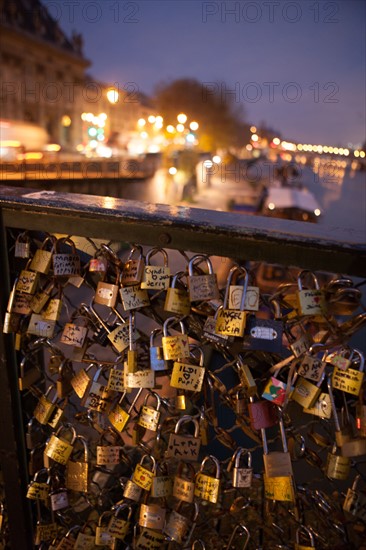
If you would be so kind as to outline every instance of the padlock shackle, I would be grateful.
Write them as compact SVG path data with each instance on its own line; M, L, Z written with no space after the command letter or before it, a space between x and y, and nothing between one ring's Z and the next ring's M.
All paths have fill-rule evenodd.
M240 465L240 460L243 455L247 455L248 459L247 462L247 467L250 468L252 467L252 455L250 451L242 447L238 447L234 453L234 454L232 458L234 461L234 467L239 469Z
M364 370L364 356L362 352L359 349L353 348L350 359L353 363L353 357L355 353L358 357L359 359L360 365L358 370L361 372L365 371Z
M297 278L298 290L302 292L303 288L302 283L304 276L309 275L313 280L314 284L314 288L319 291L319 284L318 280L316 276L312 271L308 270L302 270L299 274Z
M297 528L295 538L296 536L296 544L299 545L300 543L300 534L301 532L305 533L308 537L310 542L311 547L314 547L315 549L314 542L314 538L312 533L310 529L303 525L301 525L301 526Z
M211 276L214 272L213 271L213 267L210 259L208 255L202 254L197 254L190 259L188 265L188 272L189 276L193 276L194 274L194 266L197 266L205 262L208 268L208 272Z
M180 427L184 424L191 422L194 424L194 437L197 438L199 437L199 423L197 419L189 415L184 415L177 421L175 426L174 433L178 435Z
M163 257L164 267L168 267L168 255L165 249L158 247L154 247L147 252L146 257L146 266L150 266L150 259L154 256L160 253Z
M220 464L218 459L213 455L208 455L202 460L201 465L199 471L199 472L203 472L205 466L208 461L210 461L214 463L216 472L215 473L216 479L220 479Z
M249 542L250 538L250 533L246 526L240 523L235 526L235 527L232 533L229 541L227 546L226 546L225 550L229 550L232 548L232 544L237 540L237 532L238 530L242 530L246 535L243 545L240 550L245 550Z
M162 330L159 326L159 328L155 328L151 331L150 336L150 348L153 347L154 347L154 340L156 336L160 333L162 336L163 332Z
M177 317L173 316L166 319L163 324L163 333L164 337L168 336L168 329L169 325L173 325L179 323L181 329L181 333L185 335L185 327L183 321Z
M132 260L133 256L133 255L137 250L139 254L139 258L137 259L143 259L143 249L141 245L134 244L130 244L131 248L129 254L127 258L127 261Z

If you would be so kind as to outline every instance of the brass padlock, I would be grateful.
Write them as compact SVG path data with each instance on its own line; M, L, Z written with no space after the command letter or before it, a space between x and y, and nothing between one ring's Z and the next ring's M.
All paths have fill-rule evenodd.
M51 488L51 478L49 469L45 468L42 468L34 474L33 478L27 488L26 498L33 500L41 500L48 501L49 495Z
M26 268L21 271L17 279L15 291L33 295L35 294L39 284L39 273L31 269L30 265L31 261L29 260L27 263Z
M93 368L99 369L95 363L92 363L84 369L79 370L77 374L71 379L70 383L78 397L82 399L90 385L91 379L88 374L89 370Z
M153 480L150 493L152 497L157 498L166 498L171 496L173 487L173 479L168 473L167 463L163 463L157 463L156 467L156 471Z
M301 376L314 382L318 382L322 379L324 371L326 364L327 356L327 352L325 351L321 360L316 357L317 350L323 350L324 346L321 344L313 344L305 354L302 360L300 365L297 370L297 374Z
M151 497L147 494L144 499L144 502L140 504L138 523L141 527L152 529L156 531L162 531L165 525L166 509L157 502L151 503L149 501Z
M108 467L114 465L119 464L121 460L122 449L122 445L116 445L114 440L114 444L110 444L105 436L112 433L111 429L101 432L99 440L96 447L96 462L97 466L106 466ZM113 435L116 436L116 434Z
M188 275L189 296L190 302L206 301L218 299L219 295L218 291L216 275L214 274L212 264L208 256L201 254L192 257L189 262L188 267ZM208 273L197 275L194 274L194 268L203 263L205 263L208 270Z
M137 245L134 245L131 250L126 261L122 270L120 281L123 286L134 286L132 285L140 286L144 268L144 263L142 247ZM133 258L136 252L138 253L138 258Z
M128 407L127 411L122 408L122 404L126 396L126 392L123 393L120 399L113 409L108 413L108 418L113 427L117 432L122 433L127 425L131 417L131 414L142 391L143 388L139 389L132 402Z
M191 307L188 292L185 287L183 288L179 288L176 286L181 279L185 276L185 272L179 271L173 276L172 280L171 285L167 290L166 298L165 299L164 310L175 314L184 316L189 315Z
M131 500L135 502L140 502L142 494L143 488L139 485L135 483L132 479L128 479L125 484L123 491L123 497L129 500Z
M192 533L198 517L199 511L198 503L194 503L193 508L190 504L180 501L176 510L172 510L169 516L163 531L169 538L171 540L179 544L184 544L186 546L189 542L190 537L188 533ZM189 517L186 516L181 513L183 506L188 507Z
M42 243L40 248L36 250L30 264L30 269L39 273L47 275L51 266L52 261L52 257L54 250L56 239L54 236L49 235ZM46 250L46 246L50 243L50 250Z
M348 367L345 371L338 367L334 368L332 379L332 385L334 389L338 389L344 392L349 393L352 395L358 396L361 390L364 377L364 358L362 353L358 350L354 349L351 357L352 365L355 360L355 354L358 359L359 365L359 369L357 370L353 368Z
M263 445L263 459L266 477L268 478L277 477L291 477L293 474L291 456L288 450L284 424L282 418L279 418L279 425L283 451L273 451L269 453L265 429L261 428L261 433Z
M82 436L78 435L75 440L72 451L66 466L66 486L69 490L87 493L89 485L89 451L86 439ZM77 442L80 441L83 447L83 461L77 461L73 460L73 454L76 452Z
M95 303L104 305L110 307L115 307L117 301L119 289L119 285L118 285L120 274L118 270L116 272L116 278L114 283L110 283L105 281L105 275L102 280L98 281L96 290L94 298Z
M149 250L146 255L146 262L141 283L141 288L148 290L164 290L168 289L169 285L170 277L170 269L168 265L168 256L167 252L163 248L156 247ZM162 253L164 265L151 265L150 261L153 256L160 253L161 255Z
M50 300L51 294L55 286L53 281L49 282L49 280L42 288L31 297L30 302L30 307L33 312L37 314L40 314L46 305L49 300Z
M345 480L349 477L351 467L350 458L341 456L336 454L337 448L336 442L333 446L332 452L327 454L327 459L325 467L325 475L331 479Z
M95 533L92 526L90 522L86 522L78 533L74 545L73 550L94 550L95 546Z
M54 252L52 256L53 272L54 276L58 278L67 278L81 275L80 274L80 258L77 253L75 243L69 238L62 238L57 240L55 244L55 248ZM71 253L60 253L58 249L61 244L68 244L71 248Z
M200 469L197 473L195 477L195 488L194 495L199 498L203 500L208 501L214 504L218 502L220 487L220 465L218 459L212 455L207 455L203 460L201 464ZM215 472L214 476L203 473L206 464L211 461L215 468Z
M185 328L183 322L179 318L175 317L170 317L165 320L163 327L163 335L162 342L164 359L168 361L169 360L176 360L190 357L190 352L189 348L188 337L185 333ZM178 323L181 329L181 333L173 336L168 335L168 330L169 326Z
M34 355L33 352L25 355L21 361L19 366L20 370L18 381L19 390L22 391L28 389L40 379L42 374L37 361L30 362L30 356ZM39 354L39 349L34 352Z
M42 317L46 320L59 321L61 316L63 303L62 300L62 288L60 284L56 295L48 300L47 306L42 312Z
M199 365L195 364L175 361L173 367L170 380L170 386L184 391L201 392L202 387L205 374L203 349L197 346L190 346L191 352L198 351L199 353ZM194 357L194 353L192 353L192 357Z
M224 298L223 307L218 309L215 316L216 319L215 332L223 335L235 337L243 337L246 323L245 302L249 278L245 268L235 266L230 269L227 281ZM230 289L232 281L236 276L243 280L243 288L240 301L239 306L234 309L230 309L229 302Z
M62 510L69 507L69 502L67 488L63 486L63 485L60 481L59 476L56 474L52 479L51 490L49 496L50 498L51 510L55 512L56 511ZM55 487L54 482L57 482Z
M109 531L109 519L113 512L109 511L104 511L100 516L98 521L98 525L96 526L95 539L95 546L110 546L113 542L113 537Z
M194 468L192 464L180 461L174 478L172 495L177 499L185 502L192 503L194 499L195 481L195 472Z
M141 289L140 284L136 284L123 287L120 290L120 294L123 307L125 311L129 311L146 307L150 305L150 301L149 296L146 289Z
M86 408L100 412L108 413L111 407L113 402L114 392L108 390L107 385L107 380L103 385L99 380L103 372L103 367L99 367L95 374L93 378L89 383L86 389L83 397L81 401L81 405Z
M57 430L56 434L52 434L46 445L45 451L45 455L62 465L66 465L71 454L73 450L73 445L76 439L76 432L74 428L70 424L68 425L62 426ZM60 437L63 431L70 431L72 436L70 442Z
M236 370L239 377L241 386L249 397L253 397L257 393L258 389L252 374L248 365L245 364L243 360L239 354L238 360L234 366L235 370Z
M366 494L358 489L359 481L360 483L361 477L359 473L354 480L351 488L348 488L344 503L343 504L343 510L351 515L361 519L361 520L366 521Z
M169 440L166 455L167 458L175 458L186 461L197 461L199 456L201 441L199 437L199 423L197 419L188 415L184 415L176 422L174 433L169 434ZM194 427L194 436L188 435L180 435L179 433L181 426L188 423L193 423Z
M34 410L33 415L37 420L40 424L44 425L48 424L48 423L51 418L56 406L57 396L56 392L52 400L48 397L55 386L50 385L44 395L41 395L36 406Z
M56 327L56 321L49 320L45 320L42 316L38 314L32 313L30 317L29 323L27 329L27 334L29 334L44 338L52 338Z
M153 431L157 431L158 426L161 412L160 411L161 404L161 400L159 396L156 392L151 392L146 394L145 398L138 417L137 424L142 427ZM156 408L147 405L149 397L155 398L156 402Z
M298 285L298 291L297 295L298 301L298 310L300 315L307 316L311 315L312 316L323 315L325 307L323 294L319 287L319 283L315 274L307 270L304 270L299 273L297 281ZM304 290L302 285L303 279L306 274L309 274L313 280L314 284L314 289L310 289Z
M238 447L233 455L234 465L232 477L232 483L233 487L238 488L247 488L251 487L253 474L252 463L252 457L251 452L241 447ZM244 454L247 455L247 467L241 467L240 464L241 459Z
M151 455L144 454L139 462L136 466L133 473L132 481L137 485L146 491L150 491L155 473L156 473L156 462L155 458ZM147 460L151 462L151 470L149 470L142 465Z
M294 400L305 408L309 408L313 407L315 403L321 394L321 390L320 386L322 383L326 373L323 373L321 378L316 385L309 380L301 376L297 378L295 385L291 393L291 400Z
M133 511L132 506L125 503L115 506L115 511L110 520L108 527L108 531L112 537L118 540L124 540L128 534L131 528L132 523L131 523ZM127 517L125 512L127 511Z
M61 364L58 371L58 376L56 382L56 389L58 399L63 399L72 392L73 388L71 381L75 375L71 360L65 359Z
M88 321L85 317L78 315L77 310L69 322L65 323L62 334L60 339L60 343L72 346L75 348L82 349L86 340L88 333ZM76 324L76 320L81 317L83 325Z

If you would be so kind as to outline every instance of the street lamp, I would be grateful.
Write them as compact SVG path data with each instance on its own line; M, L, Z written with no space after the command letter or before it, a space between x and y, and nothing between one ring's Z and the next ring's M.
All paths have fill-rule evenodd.
M187 120L187 115L183 113L180 113L177 117L177 119L180 124L184 124Z
M114 104L118 102L119 98L119 92L114 88L112 88L108 90L106 94L108 101L112 104Z

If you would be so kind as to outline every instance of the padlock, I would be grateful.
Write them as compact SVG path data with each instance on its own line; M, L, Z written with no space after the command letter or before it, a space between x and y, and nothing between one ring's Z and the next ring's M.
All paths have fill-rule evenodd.
M47 275L51 266L52 260L52 254L53 254L56 241L56 238L52 236L48 236L43 242L40 248L36 250L34 255L30 264L30 269L39 273ZM46 250L47 243L51 243L51 250Z
M33 361L30 361L30 356L34 354L28 354L23 357L20 363L20 373L18 379L18 386L20 391L27 390L41 378L41 371L37 363ZM36 353L39 353L37 349Z
M56 321L46 320L41 315L32 313L30 317L29 322L27 329L27 334L29 334L44 338L52 338L56 327Z
M353 482L352 487L347 489L347 493L343 505L343 510L348 513L362 520L362 521L366 521L366 496L365 492L360 492L358 486L360 482L361 478L359 473L355 478Z
M14 247L14 257L19 258L29 258L30 256L30 248L31 242L27 231L23 231L25 232L20 233L17 235Z
M80 258L77 253L75 243L69 238L62 238L57 240L55 244L55 248L54 252L52 256L53 272L54 276L58 278L66 278L80 275ZM71 253L59 253L59 246L64 244L68 244L71 248Z
M43 455L44 443L39 445L30 450L29 455L28 468L28 472L30 476L34 476L36 472L43 468L44 468L44 459Z
M123 287L120 290L120 294L123 307L125 311L129 311L146 307L150 306L150 301L149 296L146 289L141 289L140 284L136 284Z
M134 542L134 550L157 550L165 548L166 544L166 539L165 535L161 532L151 529L145 528L141 528L137 529L137 525L135 529Z
M234 453L233 457L234 463L233 471L232 476L232 483L233 487L238 488L247 488L251 487L253 474L252 463L252 457L251 452L246 450L239 446ZM240 461L244 454L247 455L247 467L245 468L240 466Z
M120 445L110 444L106 437L107 433L111 434L111 430L106 430L101 433L99 440L96 447L96 462L97 466L104 466L108 467L120 463L121 456L122 452L122 448ZM113 434L114 436L117 434Z
M247 527L243 524L240 523L235 526L230 538L228 544L225 548L225 550L231 550L232 546L239 538L243 538L242 536L238 535L238 531L242 531L245 535L245 537L241 547L240 545L240 550L245 550L247 547L249 543L250 539L250 533ZM238 546L235 546L235 548L239 548Z
M345 370L340 369L339 367L335 367L333 372L332 381L332 385L334 389L338 389L344 392L349 393L352 395L358 396L361 390L364 377L364 358L362 352L354 348L351 358L352 364L358 357L359 366L358 370L349 367Z
M298 310L300 315L307 316L311 316L322 315L325 307L323 293L319 288L319 284L317 278L314 273L307 270L304 270L299 273L297 281L298 287L298 291L297 295L298 301ZM312 279L314 284L314 288L305 290L303 288L303 279L306 274L309 274Z
M163 248L156 247L149 250L146 255L146 262L141 283L141 288L149 290L164 290L168 289L169 285L170 277L170 269L168 265L168 256L167 252ZM157 254L161 254L163 258L164 265L151 265L150 262L151 258Z
M317 417L322 418L330 419L332 414L330 399L328 393L320 393L319 397L311 408L303 408L304 413L312 414Z
M72 451L66 466L66 487L70 490L84 493L88 493L89 481L89 451L87 441L83 436L78 435L75 440ZM73 455L77 452L77 444L80 440L83 448L83 461L73 459Z
M344 444L351 440L351 435L348 430L342 430L338 416L337 410L336 406L333 392L332 379L332 374L328 374L327 382L330 404L335 427L335 440L338 447L342 448Z
M288 344L295 358L299 358L309 350L312 344L311 336L309 331L305 331L304 327L300 324L295 326L301 330L301 332L294 335L292 331L293 327L290 327L289 323L284 324L284 332L288 342Z
M87 304L82 303L80 307L91 317L95 327L97 327L94 333L94 338L99 345L106 346L108 343L108 335L111 334L115 327L111 327L103 320L101 316L96 310L94 306L94 302L93 300L89 306L85 305Z
M185 333L185 328L183 322L176 317L169 317L164 321L163 328L163 334L162 341L164 360L177 360L183 358L190 358L190 352L189 348L188 337ZM177 324L178 322L182 333L172 336L168 335L168 331L169 325Z
M286 383L278 379L279 374L281 369L276 369L275 374L270 377L265 386L262 394L262 398L267 400L279 406L284 407L292 389L294 388L288 389Z
M197 419L188 415L183 415L176 423L174 433L169 434L169 440L166 455L167 458L174 458L186 461L198 461L200 449L201 441L199 437L199 423ZM183 435L179 434L180 428L186 423L193 423L194 427L194 436L190 435Z
M156 462L155 458L151 455L144 454L141 458L139 463L136 466L133 473L132 481L137 485L146 491L150 491L155 473L156 473ZM142 465L148 460L151 462L151 470L149 470Z
M150 368L154 371L162 371L167 369L168 367L164 360L163 351L163 347L161 346L154 345L154 340L157 335L162 335L162 331L160 328L156 328L151 331L150 336L150 346L149 350L150 358Z
M95 532L90 522L86 522L78 533L74 545L73 550L95 550Z
M351 465L349 457L344 457L340 455L336 454L337 448L336 442L334 444L331 453L328 453L325 468L325 475L331 479L346 480L350 473Z
M313 344L305 354L302 359L301 363L297 370L297 374L301 376L314 382L319 382L322 378L326 366L327 356L327 352L325 351L321 360L316 357L316 353L320 350L324 350L324 346L321 344Z
M175 314L184 316L189 315L191 307L188 292L185 287L183 288L179 288L176 286L181 279L185 276L185 272L179 271L173 276L172 280L171 285L167 290L164 307L164 310Z
M7 310L6 308L7 313L12 314L16 314L27 315L31 313L31 309L30 304L33 297L27 294L17 291L16 289L18 281L18 277L16 277L14 281L12 289L10 293L7 305Z
M100 377L103 373L103 368L101 365L97 370L93 378L89 383L81 400L81 405L86 408L94 410L94 411L108 413L111 407L113 402L114 392L107 389L107 382L103 384L99 382Z
M309 380L300 376L297 379L294 387L292 391L290 396L291 400L295 401L301 405L305 408L312 408L322 392L320 387L325 377L324 371L321 378L316 385Z
M235 393L234 400L235 413L238 415L243 415L247 410L247 394L244 388L240 387L239 388Z
M194 499L195 481L195 471L193 465L190 463L186 463L180 460L173 482L173 486L172 495L177 499L185 502L192 503Z
M42 468L34 474L33 478L27 488L26 498L33 500L41 500L48 501L49 495L51 488L51 478L49 469L45 468Z
M131 500L135 502L140 502L143 490L141 486L137 485L132 479L128 479L125 484L124 486L123 493L123 497L126 499Z
M152 483L150 493L152 497L157 498L166 498L170 497L172 493L173 481L172 477L168 473L167 463L163 462L157 463L155 473Z
M89 387L91 382L91 378L86 374L93 368L99 369L95 363L92 363L84 369L79 370L77 374L71 379L70 383L78 397L81 399L85 396L86 391Z
M54 513L51 509L50 517L46 519L42 517L40 502L38 499L36 502L37 518L37 522L35 528L34 545L41 547L40 545L44 544L49 543L57 536L58 524L55 522ZM47 544L47 548L50 546Z
M250 401L248 405L249 417L250 421L250 425L253 430L259 430L259 429L272 427L278 423L278 418L277 409L275 405L271 402L263 399L255 401L255 397L250 397Z
M248 365L245 364L240 354L237 361L234 366L234 370L235 369L239 377L241 386L249 397L253 397L257 392L258 389L252 374Z
M120 354L128 348L130 344L135 345L140 336L139 332L135 328L134 326L130 327L130 323L127 323L125 318L122 317L122 316L116 308L111 308L113 312L121 323L116 326L108 335L108 339L116 350ZM131 311L129 315L131 317Z
M210 258L204 254L199 254L192 257L189 262L188 267L188 278L189 296L190 302L200 302L218 299L219 296L218 291L216 275L214 274L212 264ZM194 268L204 263L208 269L208 273L197 275L194 274Z
M119 285L118 285L120 274L118 270L116 272L116 278L114 283L109 283L105 281L105 276L102 280L98 281L94 299L95 303L103 305L110 307L115 307L117 301L119 289Z
M126 396L126 392L123 393L120 399L114 408L110 412L108 415L108 418L113 427L117 432L122 433L127 425L131 417L131 414L142 391L143 388L139 389L128 408L127 411L122 408L122 404Z
M110 546L113 542L113 537L109 531L109 518L113 513L110 511L104 511L100 516L98 521L98 525L96 526L95 539L95 546Z
M80 530L80 526L76 525L72 527L71 527L62 538L56 547L55 550L73 550L74 548L75 543L76 539L72 536L74 532Z
M57 396L56 392L52 400L49 397L52 390L55 389L53 385L50 385L46 391L45 394L40 397L36 406L34 410L33 415L41 425L47 425L56 407Z
M132 523L131 523L133 512L132 506L125 503L114 506L115 510L109 522L108 529L109 534L116 539L123 541L128 534L131 528ZM124 514L127 510L127 516Z
M165 523L166 513L166 509L157 502L152 503L150 502L151 498L148 494L146 494L143 501L140 505L138 524L142 527L148 528L157 531L162 531L164 527Z
M220 487L220 465L218 459L212 455L207 455L203 460L201 464L200 469L197 473L195 477L195 486L194 495L199 498L206 501L216 504L218 502ZM203 473L206 463L211 461L215 468L215 472L214 476Z
M291 477L293 474L291 458L288 448L283 420L280 415L279 422L279 426L283 451L273 451L269 453L265 429L261 428L261 433L263 445L263 458L265 473L266 477L270 478L275 477Z
M42 318L46 320L59 321L61 316L63 303L62 300L62 288L59 284L55 295L48 300L47 306L42 312Z
M62 334L60 339L60 343L72 346L75 348L82 349L84 345L87 338L88 332L88 320L85 316L80 315L78 310L76 310L70 320L70 322L65 323ZM77 319L82 319L82 325L76 324Z
M191 534L192 534L196 524L199 513L198 503L194 503L193 508L190 504L179 501L176 511L173 509L170 514L163 530L164 534L168 536L170 540L174 541L179 544L184 544L185 547L189 543ZM181 512L183 507L188 507L189 516L183 515Z
M5 314L4 321L2 329L2 332L5 334L17 333L19 329L21 319L21 315L13 312L6 312Z
M95 251L93 258L90 259L88 265L88 271L91 273L98 273L104 275L106 274L108 267L108 261L106 251L102 248L103 244L102 243L101 248Z
M131 250L126 261L122 270L120 281L122 286L132 286L134 285L139 286L141 282L142 277L144 268L144 263L142 247L137 245L134 245ZM133 258L135 253L138 253L138 258Z
M234 266L229 273L226 286L223 307L218 309L216 317L215 333L236 337L243 337L246 323L245 301L248 284L248 275L245 269L246 268ZM229 296L230 288L233 278L238 276L244 279L244 284L239 308L231 309L229 307Z
M195 357L193 352L197 350L199 354L199 365L188 363L175 361L173 367L170 379L170 386L184 391L201 392L205 374L203 349L197 346L190 346L191 355Z
M54 280L50 281L47 281L43 287L37 292L32 296L30 298L30 307L33 313L40 314L50 299L52 291L55 287Z
M57 430L56 434L52 434L49 440L47 441L45 451L45 455L62 465L66 465L71 454L73 450L73 445L76 439L76 432L71 424L66 424L68 425L62 426ZM70 431L72 436L70 442L66 440L61 438L62 431Z
M39 273L31 269L30 265L31 261L29 260L26 265L25 269L21 270L16 283L15 291L31 295L35 294L38 288L39 282Z
M143 405L141 408L137 422L138 425L146 429L153 431L157 431L161 413L160 409L161 405L161 400L159 396L156 392L147 393L144 399ZM149 397L155 398L156 402L156 408L147 405Z
M70 360L65 359L61 364L59 368L58 375L56 382L56 386L57 398L62 399L69 395L73 389L71 382L75 375L72 364Z
M52 511L57 511L62 510L69 507L69 501L68 497L67 488L63 486L57 474L52 478L51 486L51 490L49 495L51 507ZM55 481L56 486L53 485Z

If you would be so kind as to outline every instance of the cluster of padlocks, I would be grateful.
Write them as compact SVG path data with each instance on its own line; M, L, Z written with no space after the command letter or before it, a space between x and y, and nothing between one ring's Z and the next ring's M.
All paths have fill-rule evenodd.
M362 489L366 451L366 407L364 399L364 360L361 351L350 346L351 337L365 324L365 313L359 313L361 294L350 278L321 275L298 270L295 277L268 292L256 286L255 270L226 260L218 282L213 258L133 245L129 250L88 241L89 251L82 250L69 238L18 232L12 255L13 284L2 331L12 335L19 360L19 387L24 405L25 433L30 479L27 496L32 503L35 521L34 545L54 550L104 548L168 549L309 548L359 548L366 535L366 496Z

